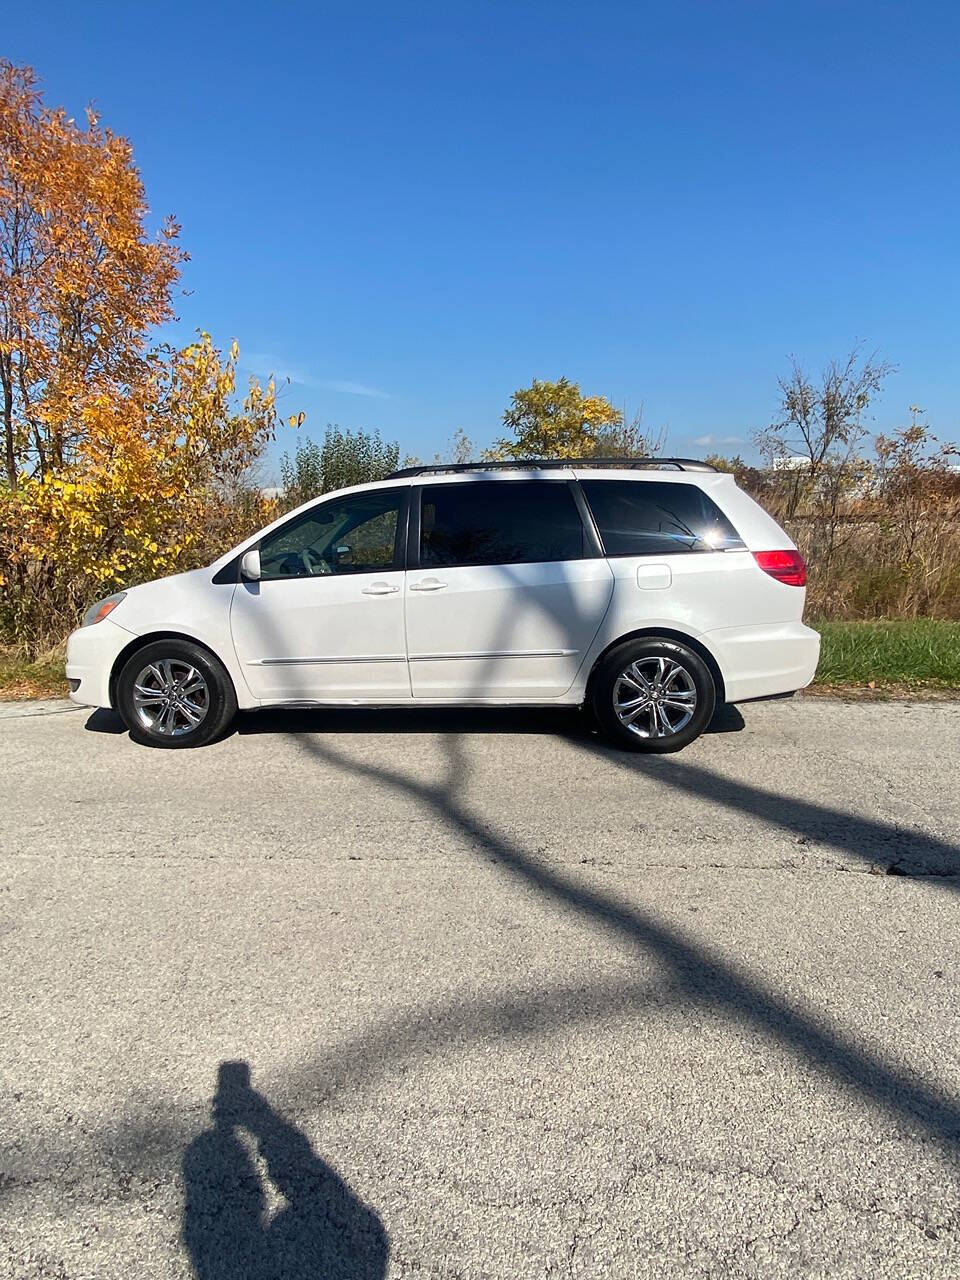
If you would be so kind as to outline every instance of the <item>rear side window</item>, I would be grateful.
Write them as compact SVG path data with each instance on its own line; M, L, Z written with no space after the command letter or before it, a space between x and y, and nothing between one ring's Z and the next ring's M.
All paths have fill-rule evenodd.
M679 552L743 549L744 544L729 521L710 497L696 485L658 482L588 479L580 481L599 530L606 554L612 556L675 554Z
M575 560L584 558L584 530L576 503L567 482L535 481L469 482L423 487L419 546L421 566L487 565Z

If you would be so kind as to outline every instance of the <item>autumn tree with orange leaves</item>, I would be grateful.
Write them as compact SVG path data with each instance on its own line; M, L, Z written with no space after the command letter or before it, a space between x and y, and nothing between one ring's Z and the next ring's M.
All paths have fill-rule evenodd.
M275 430L275 388L252 380L243 405L236 404L236 347L225 357L205 333L184 350L150 346L155 327L173 317L172 292L186 256L178 244L179 226L169 217L154 237L147 234L147 196L128 141L112 133L90 109L83 125L44 105L32 70L0 62L0 403L4 451L0 497L0 626L21 641L47 639L69 626L92 594L192 565L212 527L230 536L229 496Z
M41 478L72 460L83 437L80 408L90 392L117 394L142 382L146 373L145 348L150 329L173 316L171 293L184 256L176 243L179 227L168 218L157 241L150 241L143 226L147 210L143 184L133 162L131 144L104 128L93 110L87 112L87 128L81 128L61 110L44 108L31 69L0 66L0 379L7 483L15 491L22 468Z

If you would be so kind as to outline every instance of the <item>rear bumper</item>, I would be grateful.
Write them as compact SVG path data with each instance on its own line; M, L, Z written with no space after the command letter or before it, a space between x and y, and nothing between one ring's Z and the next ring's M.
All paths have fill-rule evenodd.
M703 638L716 655L724 678L726 701L733 702L768 697L801 689L813 680L819 658L820 635L800 622L717 629L708 633Z
M117 657L136 636L108 619L74 631L68 638L66 654L66 674L70 687L69 699L80 706L110 707L110 675Z

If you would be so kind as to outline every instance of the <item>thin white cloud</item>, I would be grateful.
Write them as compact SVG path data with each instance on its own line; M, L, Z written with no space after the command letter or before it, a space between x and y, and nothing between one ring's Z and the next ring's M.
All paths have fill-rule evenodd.
M312 384L321 388L345 394L381 399L390 399L390 394L382 390L359 383L348 381L324 380Z
M293 384L313 389L331 391L335 393L380 399L391 399L390 394L383 390L350 380L321 379L306 371L286 364L283 360L265 353L252 352L241 355L241 364L261 377L271 374L279 381L288 381Z
M314 385L312 378L306 374L285 364L283 360L269 354L254 352L248 353L241 351L240 364L261 378L271 375L280 380L293 382L309 386Z
M745 443L744 438L734 435L722 436L716 436L709 434L704 434L693 439L693 443L698 446L704 447L739 444Z

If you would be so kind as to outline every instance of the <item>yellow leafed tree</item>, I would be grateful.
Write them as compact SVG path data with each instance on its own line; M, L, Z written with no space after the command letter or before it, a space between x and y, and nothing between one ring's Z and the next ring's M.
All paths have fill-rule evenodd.
M71 463L42 477L25 477L18 495L23 550L36 558L54 560L61 570L111 587L168 573L190 562L190 553L205 535L218 504L226 503L262 444L274 431L275 391L272 381L265 389L254 383L240 412L234 409L236 346L225 361L205 333L195 344L148 364L148 375L123 400L97 393L85 397L80 417L80 439Z
M503 424L514 433L512 437L498 440L488 456L505 460L516 459L564 458L600 456L631 457L659 451L662 440L649 439L641 429L639 416L630 421L604 396L583 396L578 385L563 377L556 381L534 379L531 386L515 392L503 417Z

